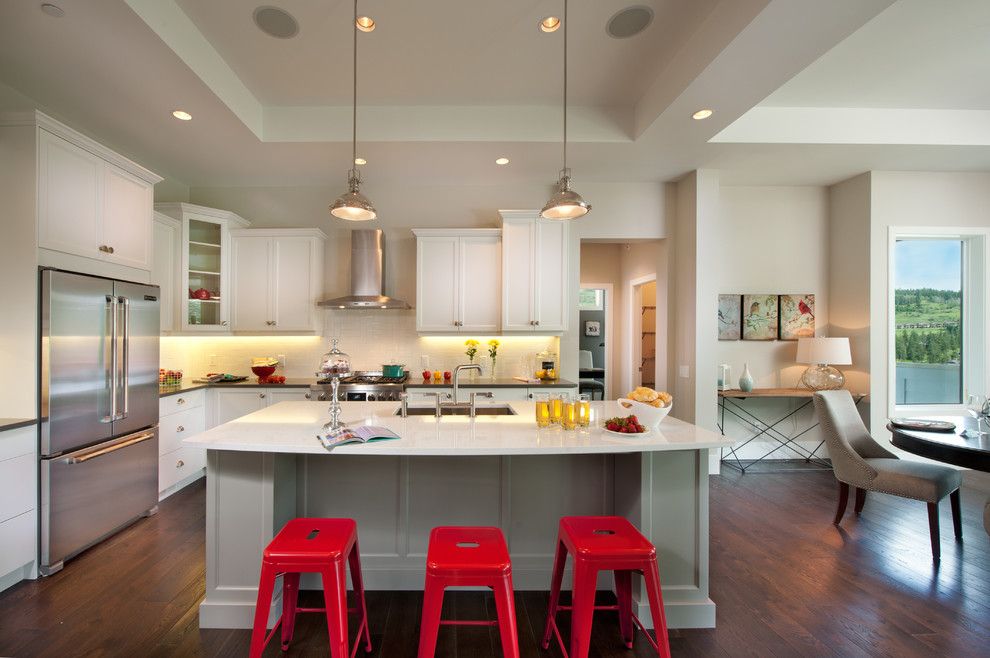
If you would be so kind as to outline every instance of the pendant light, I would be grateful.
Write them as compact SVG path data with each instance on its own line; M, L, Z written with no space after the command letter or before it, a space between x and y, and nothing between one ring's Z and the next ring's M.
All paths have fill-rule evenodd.
M563 30L564 48L563 103L563 167L559 173L559 179L556 184L556 190L541 211L541 217L548 219L557 219L562 220L578 218L588 213L591 209L591 205L584 201L580 194L570 188L570 170L567 166L567 69L568 17L568 0L564 0Z
M361 177L355 163L357 158L356 153L357 77L357 41L358 25L357 0L354 0L354 13L352 25L353 35L353 62L352 149L351 168L348 174L348 183L349 191L338 197L330 207L330 213L337 218L352 221L364 221L376 219L377 214L371 201L360 192Z

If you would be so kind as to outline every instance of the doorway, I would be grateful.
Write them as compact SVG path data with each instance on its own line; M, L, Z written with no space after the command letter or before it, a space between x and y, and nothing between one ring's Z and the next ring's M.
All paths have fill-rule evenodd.
M656 389L658 384L657 369L657 288L656 275L654 274L631 280L629 293L632 303L629 308L631 316L629 323L630 331L628 341L632 348L631 361L632 365L631 372L632 376L631 387L641 386Z
M613 293L613 283L582 283L579 293L579 392L590 394L593 399L610 399L611 389L609 381L612 369L611 348L612 321L611 312Z

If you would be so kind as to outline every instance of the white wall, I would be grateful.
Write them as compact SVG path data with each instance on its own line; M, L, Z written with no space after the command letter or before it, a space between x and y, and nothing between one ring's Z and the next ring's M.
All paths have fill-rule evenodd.
M990 226L990 173L898 172L871 172L871 283L870 350L871 372L871 425L874 435L883 440L889 439L885 427L893 394L888 385L889 352L888 348L889 288L889 235L892 227L964 227L985 229ZM982 299L971 299L971 308L982 310L985 314L990 302L985 285ZM978 392L985 393L990 386L984 375L982 385L975 386ZM990 371L990 365L985 354L983 373Z

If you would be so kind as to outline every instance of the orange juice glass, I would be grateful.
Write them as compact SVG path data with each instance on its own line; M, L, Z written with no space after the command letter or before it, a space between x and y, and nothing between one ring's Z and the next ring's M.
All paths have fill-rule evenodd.
M576 403L568 400L562 401L562 409L561 424L564 430L575 430L577 426L577 414Z
M590 394L579 394L576 404L577 425L583 428L586 428L590 426L591 419Z
M535 403L535 418L537 426L541 428L547 427L552 424L551 417L551 403L549 395L545 393L537 393L534 395Z
M551 418L551 422L555 424L560 424L563 413L563 405L566 396L563 394L552 394L550 400Z

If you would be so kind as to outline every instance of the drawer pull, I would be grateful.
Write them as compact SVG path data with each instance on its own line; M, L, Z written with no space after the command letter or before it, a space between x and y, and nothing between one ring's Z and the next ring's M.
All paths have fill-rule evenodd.
M180 425L178 427L177 425L176 431L180 433L185 431L185 430L184 426Z
M176 468L181 468L185 465L183 460L179 459L176 464Z
M185 399L180 397L180 398L177 399L176 404L178 405L182 405L186 403L186 401Z
M260 393L259 396L259 398L263 399L267 396L263 393Z

